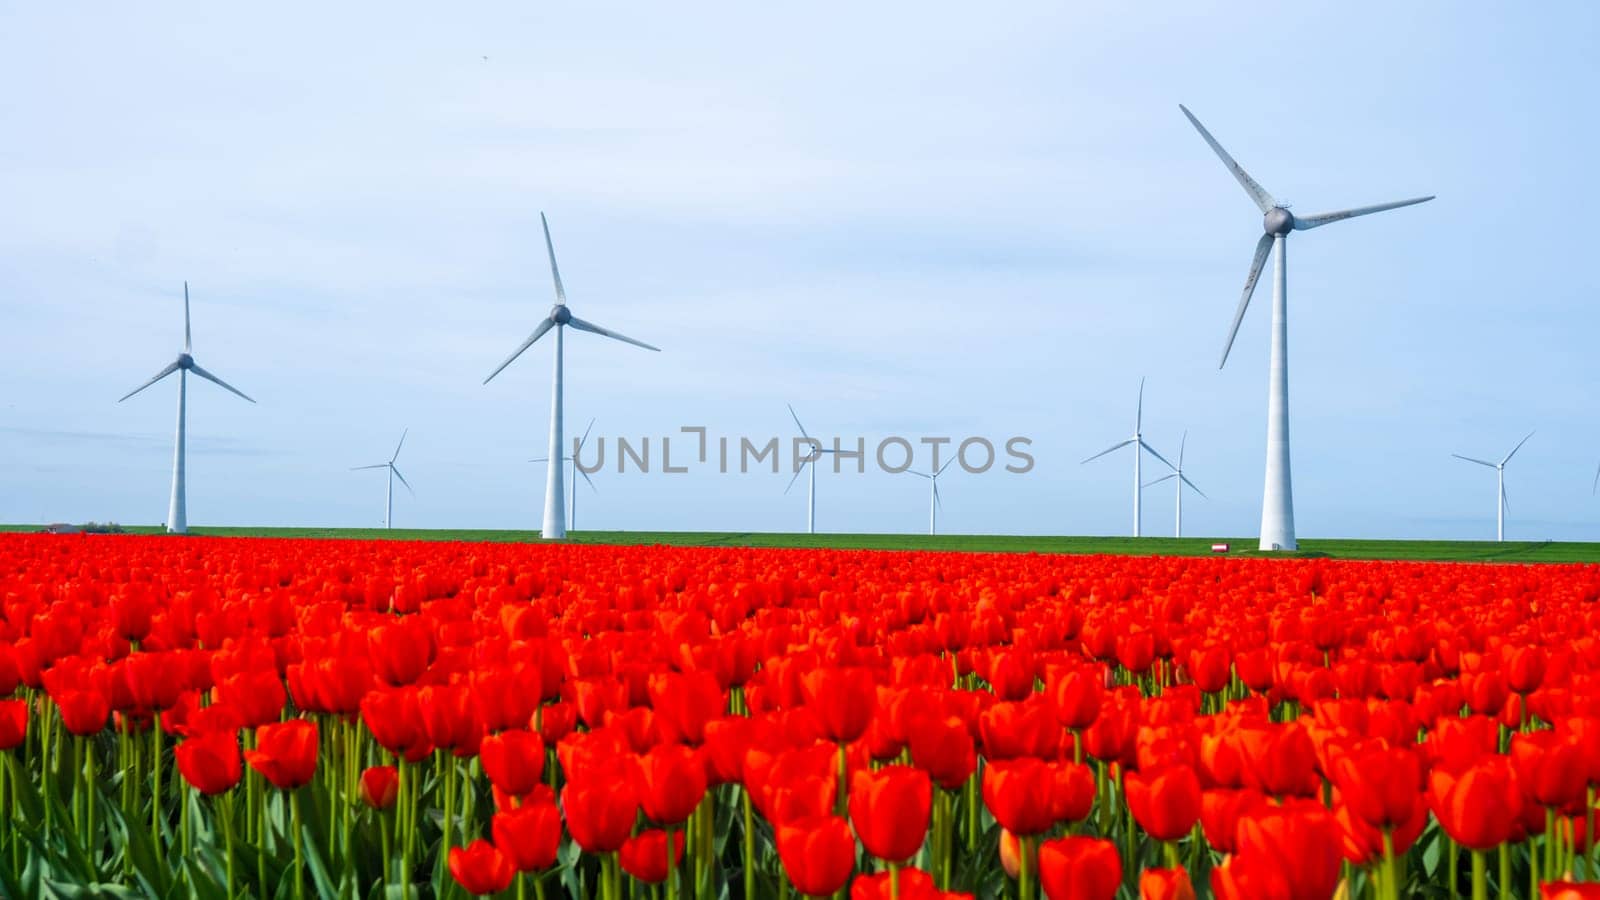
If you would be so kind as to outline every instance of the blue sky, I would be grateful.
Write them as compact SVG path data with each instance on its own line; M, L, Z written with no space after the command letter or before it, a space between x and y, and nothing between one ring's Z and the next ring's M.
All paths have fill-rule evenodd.
M404 426L412 431L400 464L418 494L396 498L398 526L537 527L549 401L550 348L542 342L486 388L479 382L540 320L552 299L537 214L547 211L575 314L663 347L656 355L580 333L567 340L568 422L638 439L703 424L715 434L789 437L786 400L819 435L1030 436L1038 465L1028 476L947 474L944 525L962 533L1126 533L1131 459L1080 460L1128 434L1139 377L1147 376L1146 437L1166 455L1188 429L1188 471L1211 498L1184 503L1189 533L1249 535L1258 527L1264 450L1268 292L1258 293L1226 370L1215 365L1260 226L1259 215L1176 109L1184 101L1267 189L1307 213L1435 192L1436 202L1297 235L1290 243L1291 396L1297 524L1301 536L1493 537L1494 475L1448 455L1498 456L1538 429L1509 469L1509 538L1600 539L1600 500L1589 495L1597 463L1594 239L1598 9L1588 4L1296 4L1241 20L1234 4L1017 4L978 9L968 4L474 4L443 15L435 4L117 5L7 4L0 23L0 289L0 520L160 522L166 511L175 384L115 403L180 350L182 280L191 282L197 360L261 402L253 407L203 382L190 386L190 523L373 526L382 520L382 475L347 467L384 460ZM782 494L789 476L611 473L580 498L580 528L800 530L804 493ZM920 478L822 474L820 530L919 531L928 511ZM1173 498L1165 485L1145 496L1146 533L1169 533Z

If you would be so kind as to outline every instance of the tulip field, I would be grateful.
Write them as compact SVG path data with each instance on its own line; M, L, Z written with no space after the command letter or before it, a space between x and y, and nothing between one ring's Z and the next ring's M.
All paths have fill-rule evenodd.
M1310 900L1600 897L1600 858L1594 840L1600 772L1600 566L438 542L0 534L0 894L6 897L393 898L977 898Z

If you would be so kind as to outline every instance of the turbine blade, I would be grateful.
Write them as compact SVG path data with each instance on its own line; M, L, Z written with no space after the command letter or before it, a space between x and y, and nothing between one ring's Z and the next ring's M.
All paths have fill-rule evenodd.
M1169 473L1169 474L1148 482L1143 483L1142 487L1148 488L1174 478L1177 477L1175 473Z
M589 486L593 492L597 493L597 489L591 479L589 473L580 466L575 468Z
M930 474L907 469L903 473L926 479L932 480L936 478L936 476Z
M244 399L250 402L255 403L254 399L223 381L219 378L201 367L197 365L191 365L191 372L202 378L210 381Z
M1101 452L1083 460L1081 464L1085 464L1122 448L1135 442L1130 438L1114 445Z
M537 326L533 333L484 380L482 384L486 384L495 377L512 362L555 325L554 319L547 317Z
M1252 199L1264 215L1278 205L1275 199L1258 183L1228 154L1199 121L1186 107L1180 104L1180 109Z
M1186 475L1178 474L1183 483L1187 485L1203 498L1209 499L1207 495L1192 482Z
M804 428L793 408L791 404L786 404L790 412L792 417L804 438L810 439L809 435Z
M1594 484L1592 488L1592 495L1593 495L1600 491L1600 465L1597 465L1596 476L1595 474Z
M1180 441L1180 448L1177 471L1181 472L1183 463L1187 432L1185 429Z
M947 463L941 466L934 476L942 475L945 470L948 469L950 465L957 461L955 457L945 462Z
M397 468L390 464L389 467L393 473L402 483L413 496L415 496L414 490Z
M1435 199L1435 195L1409 199L1313 215L1304 218L1296 216L1292 217L1294 230L1308 230L1338 221L1422 203Z
M557 298L557 305L565 305L566 299L562 282L557 264L547 220L545 214L541 211L541 219Z
M1502 482L1501 489L1501 500L1503 508L1507 511L1509 511L1509 500L1507 492Z
M936 482L934 483L933 490L933 495L936 508L940 511L942 511L942 499L939 493Z
M807 465L812 464L812 459L807 459L798 467L786 488L784 494L786 495L793 486L796 481Z
M1140 438L1139 443L1142 448L1150 453L1157 459L1175 471L1177 467L1160 454L1152 447Z
M530 463L534 463L547 462L549 458L545 457L538 458L534 458L529 460Z
M192 352L192 341L190 319L190 313L189 294L187 282L185 280L184 285L185 321L185 353Z
M1252 298L1254 290L1261 274L1268 254L1271 250L1274 238L1272 234L1264 234L1258 241L1239 304L1232 322L1219 365L1219 370L1224 366L1233 346L1244 315Z
M403 430L401 439L399 441L390 461L392 463L397 459L400 451L408 432L408 427Z
M586 442L595 421L592 417L582 436L578 442L575 448L574 456L577 456Z
M383 464L363 465L364 466L351 467L351 471L367 470L371 469L388 468L388 463Z
M1140 432L1142 427L1142 397L1146 379L1142 375L1140 384L1136 409L1136 433Z
M1527 436L1523 438L1509 454L1503 459L1501 464L1503 465L1509 461L1527 441L1529 439L1533 436L1534 432L1530 432Z
M137 388L120 398L118 401L120 403L142 391L181 368L177 362L173 362L161 370L154 376Z
M576 329L608 337L649 350L659 352L660 348L604 328L573 316L568 323Z
M1451 455L1456 458L1491 468L1496 468L1496 464L1479 459L1452 453Z

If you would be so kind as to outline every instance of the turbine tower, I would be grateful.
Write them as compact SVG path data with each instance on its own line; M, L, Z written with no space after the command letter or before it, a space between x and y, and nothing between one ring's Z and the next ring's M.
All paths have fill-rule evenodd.
M576 482L579 475L590 486L592 491L597 491L587 472L578 466L578 460L581 454L581 450L589 435L595 420L592 418L583 435L577 442L572 456L563 457L563 461L571 463L573 489L571 493L568 531L576 531L576 514L577 498ZM531 462L548 462L548 457L540 457L529 460Z
M547 455L547 482L541 534L544 539L560 539L565 537L564 511L565 505L562 468L563 334L566 327L596 334L652 351L660 351L657 347L634 339L573 316L567 306L564 290L557 265L547 221L541 212L541 218L553 277L556 301L549 315L537 325L532 334L482 382L487 384L548 331L555 330L554 361L549 449Z
M198 365L193 359L190 321L188 287L185 280L184 287L185 335L183 352L171 363L146 382L119 399L119 404L176 372L179 376L177 416L172 486L166 529L169 533L187 533L185 468L186 446L186 378L190 372L203 379L207 380L252 403L257 402Z
M397 458L409 430L405 429L390 460L384 463L353 467L352 471L366 470L383 468L388 470L387 479L384 526L386 530L391 528L393 487L394 479L398 478L414 497L414 491L395 465Z
M807 520L807 534L815 534L815 463L824 454L838 452L834 449L825 449L806 432L792 406L788 405L791 415L804 438L809 442L814 451L802 460L798 460L798 468L785 490L786 495L800 475L801 469L809 468Z
M1236 163L1188 109L1180 104L1181 110L1264 215L1264 234L1258 241L1244 287L1219 364L1219 370L1225 364L1269 251L1274 255L1272 328L1268 401L1267 454L1260 542L1260 550L1293 550L1297 547L1293 517L1289 437L1286 239L1291 232L1308 230L1339 221L1434 200L1433 195L1303 217L1292 215L1286 204L1280 203Z
M930 506L929 535L936 535L937 513L942 507L942 503L937 486L938 479L950 465L957 460L951 459L936 470L930 469L929 473L918 472L913 470L906 470L908 474L927 479L930 483Z
M1148 487L1162 483L1168 480L1177 479L1175 487L1176 507L1175 520L1175 537L1182 538L1182 499L1184 486L1187 486L1200 496L1207 499L1206 495L1183 473L1184 452L1186 443L1186 431L1181 438L1177 465L1172 472L1150 482L1144 486Z
M1534 435L1531 431L1503 459L1496 463L1457 454L1451 455L1459 459L1495 469L1497 473L1497 510L1496 514L1497 528L1497 542L1504 542L1504 515L1509 506L1504 484L1504 470L1506 465L1526 441ZM1600 482L1600 472L1597 472L1597 482Z
M1131 445L1135 447L1133 474L1133 537L1141 537L1142 490L1141 465L1143 452L1148 452L1170 468L1175 468L1142 438L1142 397L1145 379L1141 378L1136 415L1136 422L1133 436L1110 447L1084 460L1085 464L1122 448Z

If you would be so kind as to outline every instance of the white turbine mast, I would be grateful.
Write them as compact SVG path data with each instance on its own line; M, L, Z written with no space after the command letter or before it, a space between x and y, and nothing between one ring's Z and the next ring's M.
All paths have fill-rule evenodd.
M118 400L119 404L174 373L179 373L179 382L176 432L171 495L166 525L167 532L182 534L187 532L185 467L186 447L186 379L190 372L203 379L207 380L252 403L257 402L198 365L193 359L188 288L186 280L184 286L184 308L185 326L184 349L175 360L143 384Z
M582 437L576 442L573 455L563 457L561 461L571 463L571 480L574 486L570 496L569 531L576 531L576 520L577 492L575 486L580 475L596 494L597 490L588 472L579 467L578 463L582 448L585 444L595 421L592 417ZM535 463L548 462L548 457L540 457L529 460Z
M1497 474L1497 499L1496 504L1497 542L1504 542L1504 516L1509 507L1509 503L1504 481L1505 466L1535 432L1530 432L1503 458L1497 463L1458 454L1451 454L1456 458L1469 462L1495 469ZM1600 472L1597 472L1597 483L1600 483Z
M352 467L352 471L368 470L381 468L387 470L384 526L386 530L392 528L392 504L394 479L398 478L412 496L415 496L414 490L397 468L396 461L408 433L408 427L403 432L392 456L387 462L362 466Z
M823 454L836 453L836 449L822 447L820 442L810 437L801 423L791 404L786 404L802 436L813 450L805 458L796 461L797 465L794 475L785 490L785 496L798 479L803 469L809 470L807 517L807 534L815 534L815 507L816 463Z
M1171 468L1176 468L1142 438L1142 399L1145 380L1141 377L1133 436L1110 447L1082 461L1084 464L1131 445L1135 447L1133 471L1133 537L1141 537L1142 490L1141 465L1143 452L1147 452Z
M554 360L549 448L547 455L547 482L541 534L544 539L560 539L565 537L566 531L563 514L565 506L562 465L563 333L568 326L577 330L596 334L652 351L659 351L658 347L639 341L572 315L568 307L554 252L547 221L541 212L541 217L554 283L556 302L548 316L538 324L530 336L483 381L485 385L509 365L548 331L555 330Z
M926 473L908 469L905 473L928 480L930 484L929 535L936 535L937 513L942 510L942 502L938 489L938 478L957 460L953 459L947 461L937 469L932 469L930 460L930 472Z
M1175 501L1176 505L1175 520L1175 537L1181 538L1183 518L1182 509L1182 501L1184 486L1189 487L1202 498L1209 499L1184 473L1183 466L1186 441L1186 430L1181 438L1177 464L1171 473L1147 483L1143 486L1148 487L1170 480L1176 479L1175 490Z
M1180 109L1263 214L1264 234L1258 241L1238 307L1230 328L1219 367L1225 364L1269 252L1274 256L1272 328L1269 380L1266 470L1259 549L1266 550L1294 550L1297 546L1293 516L1289 437L1286 239L1292 231L1304 231L1347 219L1417 204L1433 199L1433 195L1303 217L1296 216L1257 183L1220 145L1189 110L1180 104Z

